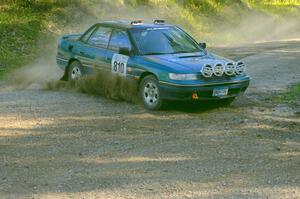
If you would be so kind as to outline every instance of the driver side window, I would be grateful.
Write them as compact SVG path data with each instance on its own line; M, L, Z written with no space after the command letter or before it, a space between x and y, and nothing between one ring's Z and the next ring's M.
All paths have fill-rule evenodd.
M120 48L129 48L127 49L131 50L131 43L129 38L127 32L123 30L115 29L113 31L109 45L108 49L118 52Z

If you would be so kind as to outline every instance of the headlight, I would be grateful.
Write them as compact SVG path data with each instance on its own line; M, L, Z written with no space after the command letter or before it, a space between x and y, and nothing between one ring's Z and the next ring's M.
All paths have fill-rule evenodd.
M232 63L227 63L225 66L225 74L229 76L233 76L235 73L235 65Z
M225 70L224 66L221 64L216 64L214 68L214 72L215 76L220 77L224 74L224 70Z
M239 61L239 63L238 61L235 67L235 73L238 75L243 74L245 71L246 66L243 62Z
M212 76L213 75L213 71L214 71L212 66L207 64L208 65L204 65L202 68L201 72L204 77L208 77L207 78Z
M173 80L197 80L197 74L181 74L169 73L169 78Z

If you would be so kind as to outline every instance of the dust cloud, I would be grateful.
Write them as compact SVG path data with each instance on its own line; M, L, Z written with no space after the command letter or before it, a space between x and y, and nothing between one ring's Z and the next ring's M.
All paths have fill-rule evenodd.
M177 13L181 8L176 5L170 5L163 7L156 7L152 5L132 6L123 5L125 1L119 1L120 7L116 8L113 4L108 1L103 2L89 1L86 6L89 10L82 13L78 7L78 12L75 12L73 23L61 25L49 25L48 30L54 34L56 39L50 41L41 39L40 46L46 46L47 50L43 50L35 61L13 72L9 77L10 87L13 89L34 89L49 88L54 89L55 87L74 88L68 83L62 83L59 79L63 76L63 72L56 66L55 59L57 46L57 42L60 36L70 33L82 32L95 23L99 21L110 20L124 20L141 19L147 22L150 22L158 18L165 19L170 23L176 24L186 29L199 41L205 41L214 46L223 46L242 45L246 43L251 43L289 39L300 39L300 25L299 18L300 14L288 15L281 19L265 14L247 11L240 19L230 19L231 15L235 17L237 16L232 14L232 10L224 11L223 15L227 15L227 22L217 18L212 20L207 16L201 14L193 16L192 20L188 20L189 15L186 17L179 17ZM132 96L137 96L137 95L130 83L122 79L114 77L107 80L105 75L100 74L93 77L85 78L80 83L76 85L76 89L82 92L104 96L114 99L123 100L125 96L130 98L130 101L135 101ZM127 96L123 92L128 90L132 93ZM199 23L199 27L194 25ZM109 82L109 84L104 83Z
M221 25L217 28L216 32L218 33L215 39L212 43L218 45L222 45L226 44L228 46L249 44L267 42L286 40L300 40L300 10L299 14L295 16L286 16L280 19L258 13L249 13L246 17L242 17L238 25Z
M90 13L99 21L104 20L125 20L140 19L146 22L151 22L155 19L164 19L169 23L175 24L180 26L197 39L197 41L204 41L211 45L218 46L226 46L250 44L260 42L265 42L281 40L300 39L300 6L291 8L284 8L280 10L277 8L271 8L267 11L256 9L251 9L245 5L233 6L225 6L223 10L209 15L200 12L193 12L186 7L185 3L167 3L167 1L145 1L146 3L141 5L129 6L127 1L123 0L118 0L119 8L115 7L114 3L106 3L93 1L88 5ZM96 22L92 20L89 22L93 23Z
M37 41L37 49L39 50L37 53L37 58L32 62L23 66L18 68L19 69L14 70L4 77L7 82L6 90L10 90L33 89L43 89L47 83L47 82L60 79L63 75L63 71L60 70L56 65L57 40L58 37L51 35L45 35Z
M47 82L60 79L62 77L63 73L59 68L55 67L55 62L49 59L41 57L36 60L32 63L21 68L11 73L9 76L10 77L8 81L11 83L11 88L20 89L42 89L47 83Z

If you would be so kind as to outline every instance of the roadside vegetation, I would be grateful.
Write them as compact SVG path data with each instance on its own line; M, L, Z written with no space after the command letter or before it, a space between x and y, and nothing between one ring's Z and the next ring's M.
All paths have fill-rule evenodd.
M68 1L55 0L41 1L19 0L2 0L0 3L0 38L1 36L0 45L0 77L17 67L24 65L35 59L38 52L42 47L38 44L39 38L47 39L48 40L51 35L47 28L53 15L61 15Z
M299 99L300 97L300 83L298 84L291 89L290 90L286 95L286 97L288 100L295 101Z
M265 28L271 28L274 21L281 23L284 28L296 27L294 23L299 17L300 10L298 1L286 0L226 0L222 1L216 0L188 0L184 1L176 0L103 0L99 1L95 0L75 0L71 3L67 0L1 0L0 5L0 78L17 67L23 66L29 63L33 60L38 57L39 53L46 54L48 49L45 50L45 46L51 44L53 49L56 45L56 38L63 34L69 32L82 30L89 26L96 21L112 19L132 19L139 18L152 20L158 16L165 19L170 22L178 24L195 36L200 41L205 41L211 44L239 43L252 41L256 38L269 39L281 32L273 31L265 38ZM261 25L257 25L259 30L249 30L249 25L257 24L258 20ZM283 19L291 18L288 25Z
M273 100L276 103L288 103L293 104L300 105L300 83L297 84L292 87L286 92L280 94L274 97Z

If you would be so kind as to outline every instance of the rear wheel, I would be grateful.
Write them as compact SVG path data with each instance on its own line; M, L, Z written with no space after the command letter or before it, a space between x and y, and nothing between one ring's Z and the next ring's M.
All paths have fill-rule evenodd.
M68 80L71 81L76 81L80 79L83 75L83 69L79 61L75 61L71 63L68 70Z
M157 110L161 109L163 105L163 101L161 98L158 80L152 75L149 75L142 79L140 86L140 95L143 101L145 108L149 110Z

